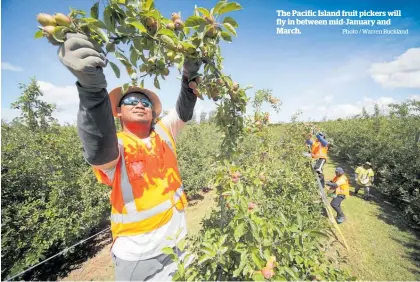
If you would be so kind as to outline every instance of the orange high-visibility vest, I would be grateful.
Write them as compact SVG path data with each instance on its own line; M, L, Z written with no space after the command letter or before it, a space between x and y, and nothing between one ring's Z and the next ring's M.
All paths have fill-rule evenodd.
M327 156L328 148L322 145L322 143L318 140L314 140L312 146L311 150L311 154L312 158L317 159L322 158L327 159Z
M121 132L117 133L119 143L123 148L120 152L120 159L115 169L114 179L110 180L102 171L94 168L95 174L100 182L112 187L110 200L112 205L111 214L111 229L114 240L119 236L129 236L142 234L159 228L171 220L174 206L178 210L184 210L187 203L177 163L175 142L167 129L159 121L150 135L152 146L150 151L141 139L130 133Z
M338 185L338 186L335 191L337 195L341 195L350 196L349 193L349 182L347 177L343 174L343 175L337 177L337 176L331 181L335 183Z

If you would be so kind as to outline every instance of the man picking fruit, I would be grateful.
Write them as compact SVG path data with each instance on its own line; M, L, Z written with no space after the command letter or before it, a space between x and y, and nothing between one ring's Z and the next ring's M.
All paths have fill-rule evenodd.
M312 159L316 161L314 167L314 169L317 173L320 179L320 181L323 188L325 185L325 183L323 171L323 167L326 162L328 149L328 143L325 138L326 138L324 133L320 132L316 134L316 139L312 139L312 134L308 134L306 142L306 144L310 147Z
M345 216L341 208L341 203L345 198L349 196L349 182L347 178L344 173L344 171L341 167L337 167L335 171L335 175L336 175L332 181L329 181L325 184L335 191L335 196L331 202L331 205L333 209L337 212L337 218L336 216L337 223L343 223L345 220Z
M76 83L80 101L77 122L78 132L82 142L86 161L93 167L95 174L100 182L112 187L111 198L111 227L113 242L111 249L114 263L116 280L170 280L177 268L170 258L161 251L165 247L174 248L175 253L180 253L175 247L175 239L167 239L181 231L178 240L186 236L186 219L184 210L187 203L177 163L175 140L187 121L191 119L197 98L189 85L197 86L196 82L188 83L197 80L201 62L186 58L184 65L180 92L175 109L158 122L162 107L159 97L153 91L136 87L129 88L124 94L121 88L115 88L108 95L107 84L103 71L108 62L99 46L83 34L67 34L67 38L57 51L59 59L77 79ZM113 118L119 118L123 130L117 134Z
M364 189L364 198L365 200L369 200L370 196L370 188L373 184L374 180L374 173L372 169L372 166L370 162L366 162L361 166L360 166L356 168L354 178L356 182L355 194L357 194L359 190L360 190L362 186Z

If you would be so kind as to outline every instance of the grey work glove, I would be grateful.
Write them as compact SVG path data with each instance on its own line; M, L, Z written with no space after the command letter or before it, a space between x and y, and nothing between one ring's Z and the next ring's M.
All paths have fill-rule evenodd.
M81 86L88 90L97 92L107 87L107 83L102 68L107 65L107 60L100 46L96 42L89 40L87 36L79 33L68 33L64 42L60 47L58 51L58 56L60 60L76 77Z
M186 57L184 62L183 69L183 76L185 76L186 77L188 82L189 82L196 79L196 78L201 76L200 75L198 72L202 64L202 61L198 59L194 59Z

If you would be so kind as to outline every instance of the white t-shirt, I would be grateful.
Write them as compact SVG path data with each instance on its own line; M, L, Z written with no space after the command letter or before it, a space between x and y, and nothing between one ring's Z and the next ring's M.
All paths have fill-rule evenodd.
M174 239L181 240L187 235L187 228L185 212L180 212L173 206L173 215L170 221L162 227L150 232L133 236L121 236L116 239L112 247L112 251L116 257L124 260L135 261L148 259L162 254L161 250L165 247L174 247L176 243ZM172 110L167 115L162 118L162 122L168 129L175 140L186 124L178 116L176 110ZM141 140L150 148L151 146L150 137ZM115 169L112 169L104 172L112 179ZM179 230L181 230L180 235L172 240L168 240L167 237L175 237Z

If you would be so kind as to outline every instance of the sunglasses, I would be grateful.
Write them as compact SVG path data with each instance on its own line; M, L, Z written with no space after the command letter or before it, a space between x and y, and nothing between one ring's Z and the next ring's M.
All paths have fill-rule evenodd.
M152 105L151 101L146 98L144 98L132 97L134 96L125 98L122 100L121 101L120 105L126 105L133 106L137 105L141 102L142 105L147 108L151 108L152 106Z

